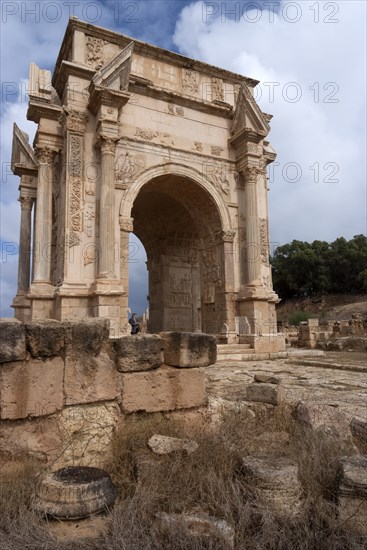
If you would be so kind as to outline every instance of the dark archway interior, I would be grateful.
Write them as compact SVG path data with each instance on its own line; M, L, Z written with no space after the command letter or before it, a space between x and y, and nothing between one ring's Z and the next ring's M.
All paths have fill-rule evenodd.
M134 232L144 245L148 257L149 289L150 331L155 332L163 330L203 330L216 333L216 327L210 327L210 304L215 304L217 294L220 289L221 249L218 238L221 232L221 223L217 208L211 196L195 182L181 176L165 175L154 179L144 186L135 200L132 211L134 222Z

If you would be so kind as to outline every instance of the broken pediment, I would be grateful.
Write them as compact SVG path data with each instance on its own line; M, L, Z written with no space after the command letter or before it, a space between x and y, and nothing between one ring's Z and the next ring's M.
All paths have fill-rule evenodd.
M14 122L13 131L12 153L11 164L11 169L14 174L20 176L26 174L35 174L38 170L38 162L34 152L29 142L29 137L26 133L21 131L18 126Z
M101 67L93 77L92 82L95 87L101 87L119 91L127 91L128 87L131 68L132 55L135 43L131 42L105 65Z
M248 87L244 81L240 89L236 104L231 130L232 135L235 136L244 132L258 134L259 138L260 139L266 136L270 131L270 127L266 118L266 117L257 104Z

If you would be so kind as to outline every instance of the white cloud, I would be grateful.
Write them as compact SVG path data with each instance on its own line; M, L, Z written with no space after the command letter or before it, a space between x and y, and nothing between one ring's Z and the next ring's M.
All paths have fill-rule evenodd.
M274 115L270 139L278 154L269 200L272 241L283 243L295 239L311 241L315 239L332 240L341 235L349 238L366 230L365 191L365 135L361 120L365 120L365 26L366 3L353 1L333 3L303 1L297 4L301 16L298 22L290 23L281 16L282 11L290 2L280 2L280 16L275 13L273 23L268 10L264 10L257 23L250 23L251 13L237 22L227 16L224 3L217 3L219 8L215 18L203 18L203 2L196 2L184 8L177 23L174 39L182 53L260 80L258 100L263 110ZM298 182L290 182L296 173L288 163L297 163L302 174ZM319 6L319 23L314 22L316 5ZM295 12L285 10L286 18L295 18ZM315 181L317 168L319 173L319 182ZM272 87L274 91L274 98L269 94ZM339 8L338 13L329 6ZM338 179L334 184L327 180ZM325 21L339 19L335 23ZM298 95L300 100L292 102Z

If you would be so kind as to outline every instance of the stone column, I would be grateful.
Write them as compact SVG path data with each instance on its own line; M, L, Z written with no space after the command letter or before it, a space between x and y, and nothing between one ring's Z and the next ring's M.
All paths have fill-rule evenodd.
M51 261L52 225L52 189L53 159L56 151L48 147L37 147L36 152L39 162L37 189L37 207L35 223L35 252L34 276L33 283L42 283L51 284Z
M260 240L259 221L257 199L257 183L258 177L261 171L257 166L248 166L245 170L245 208L246 230L246 249L247 271L247 286L252 287L261 285L261 255Z
M30 197L21 196L19 199L21 206L21 222L20 229L19 250L18 273L18 287L17 294L26 294L29 288L30 280L30 264L31 242L32 207L34 199Z
M99 144L101 151L101 176L100 189L99 212L99 253L98 278L103 279L114 278L114 260L115 230L114 226L115 218L115 154L116 140L111 139L100 135Z
M126 329L128 334L130 333L129 326L127 323L128 317L128 300L129 278L129 236L132 231L133 233L133 218L125 218L120 216L119 220L120 230L120 280L124 293L120 299L120 326L122 333Z

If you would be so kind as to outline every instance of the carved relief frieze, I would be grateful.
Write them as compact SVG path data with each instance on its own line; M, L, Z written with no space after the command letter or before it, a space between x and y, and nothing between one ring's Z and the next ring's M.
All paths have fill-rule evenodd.
M203 150L203 146L201 142L199 142L195 141L194 144L195 150L199 152L202 152Z
M134 178L138 173L142 171L143 167L143 163L136 156L132 155L128 152L124 153L126 154L122 154L117 158L115 166L115 171L116 181L120 184L126 189L129 183L131 183Z
M175 106L172 104L168 104L167 108L169 113L169 114L174 115L180 116L184 116L184 108L180 106Z
M106 42L102 39L90 36L86 36L86 64L93 67L97 70L101 68L104 62L103 49Z
M147 141L150 141L159 135L158 134L156 131L154 131L137 127L135 132L135 136L136 136L143 139Z
M221 156L221 154L224 150L224 148L219 146L213 146L212 144L211 149L211 154L215 156Z
M71 231L69 234L69 246L70 248L76 246L80 244L80 239L81 241L79 234L74 231Z
M82 136L75 134L71 134L69 142L69 193L70 191L69 200L69 227L75 232L82 231L82 213L81 209L82 193L82 162L83 140Z
M223 83L222 79L213 77L212 79L211 77L211 83L212 101L224 101L223 84Z
M182 88L184 93L190 95L195 95L199 93L199 75L196 71L189 69L183 69L182 76Z
M219 164L214 166L207 174L209 178L214 185L217 190L224 193L225 195L229 195L230 186L227 173L225 168Z
M260 218L259 221L260 239L261 261L264 265L269 266L269 247L268 230L268 226L267 221L268 220Z

